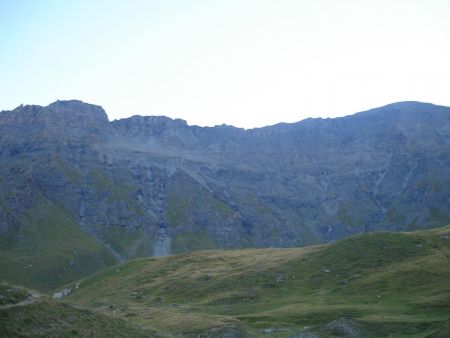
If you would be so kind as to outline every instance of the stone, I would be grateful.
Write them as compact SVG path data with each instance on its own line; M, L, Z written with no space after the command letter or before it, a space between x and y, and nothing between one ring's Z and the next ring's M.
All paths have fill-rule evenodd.
M138 116L110 121L102 107L74 100L56 102L48 106L22 106L0 114L0 236L20 226L20 218L38 202L40 196L73 215L80 228L112 253L117 261L143 256L164 255L196 249L255 247L292 247L332 241L355 233L383 230L407 230L410 224L425 228L450 224L450 190L442 189L450 179L450 108L417 102L400 102L342 118L330 119L307 119L299 122L246 130L229 126L204 127L190 126L185 121L158 116ZM43 213L38 212L30 217L36 220L42 219Z
M64 289L60 291L53 294L52 298L58 300L62 299L68 296L72 293L72 290L70 289Z

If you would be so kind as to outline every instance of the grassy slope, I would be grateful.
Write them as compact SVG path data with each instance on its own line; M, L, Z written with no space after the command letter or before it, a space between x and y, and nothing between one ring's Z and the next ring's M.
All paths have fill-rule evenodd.
M116 310L115 315L129 320L139 325L153 327L171 334L178 332L199 332L208 328L221 326L238 327L245 326L258 335L266 328L283 329L264 336L283 336L300 331L305 326L316 326L342 317L351 318L371 332L371 336L422 337L439 328L450 318L450 285L449 242L450 226L440 229L407 233L376 233L360 235L342 240L333 244L294 249L257 249L226 251L206 251L154 259L140 259L107 269L82 280L80 287L66 301L111 313L110 306Z
M211 239L206 232L199 232L195 233L183 233L175 235L172 241L172 251L174 254L194 251L197 250L204 250L208 249L210 250L217 249L218 247L214 240Z
M29 296L29 292L26 289L17 287L12 287L9 285L4 283L0 283L0 307L11 304L14 304L23 301Z
M113 320L106 316L89 311L75 308L71 305L51 300L45 297L40 297L29 304L4 308L0 304L0 337L25 337L29 336L56 337L68 337L72 336L93 337L154 337L158 336L155 331L142 329L124 320L119 319ZM17 304L23 297L16 298L11 298L11 294L23 296L25 289L19 289L9 286L2 285L0 288L0 299L9 299L8 304Z
M102 268L112 265L116 262L115 258L101 245L81 230L69 213L42 197L25 215L20 217L20 226L0 237L0 263L1 279L14 284L18 284L38 289L42 291L50 290L56 287L95 272Z

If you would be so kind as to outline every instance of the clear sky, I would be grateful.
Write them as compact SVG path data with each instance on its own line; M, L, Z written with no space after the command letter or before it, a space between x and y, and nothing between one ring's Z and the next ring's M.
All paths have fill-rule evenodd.
M35 104L46 105L58 99L78 99L103 106L111 119L136 115L164 115L187 120L189 124L212 125L225 123L247 128L283 122L293 122L309 117L328 117L340 116L398 101L417 100L450 106L450 0L308 0L120 0L0 0L0 110L11 109L21 104Z

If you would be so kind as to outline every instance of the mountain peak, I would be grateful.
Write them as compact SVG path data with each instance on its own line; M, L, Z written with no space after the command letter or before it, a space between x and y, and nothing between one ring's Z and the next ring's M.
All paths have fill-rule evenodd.
M94 107L103 110L101 106L96 105L84 102L83 101L74 99L75 100L57 100L54 102L48 105L47 107L56 108L77 109L85 109L88 107Z
M108 117L106 113L102 107L97 105L86 103L80 100L58 100L45 107L55 113L62 114L66 118L83 118L87 120L96 121L102 123L108 123Z
M85 103L79 100L58 101L47 106L31 105L21 105L11 111L5 111L1 112L0 119L2 124L24 124L43 123L49 125L53 125L80 128L99 128L107 126L109 122L108 117L104 110L101 106Z
M429 113L448 114L449 107L424 102L416 101L399 101L401 102L396 102L350 115L345 116L344 118L349 118L356 117L359 119L363 118L380 119L391 118L395 117L396 118L408 119L414 116L421 116L425 115Z

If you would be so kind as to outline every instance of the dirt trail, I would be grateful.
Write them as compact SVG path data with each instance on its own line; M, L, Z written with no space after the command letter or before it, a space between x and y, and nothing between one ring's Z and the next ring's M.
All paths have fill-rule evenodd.
M40 295L36 293L33 292L29 294L29 295L26 299L20 302L11 304L1 305L0 306L0 310L16 307L29 305L33 303L40 298Z

